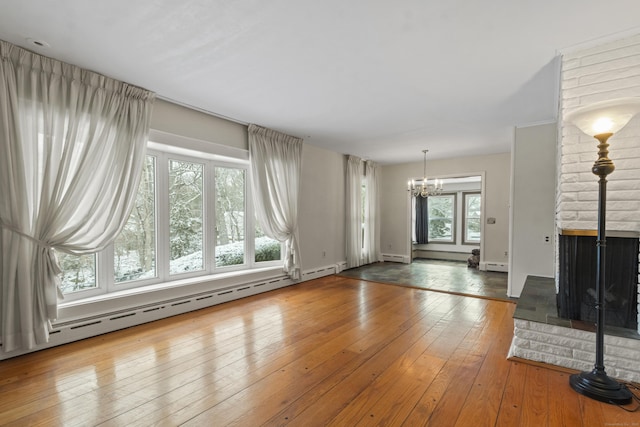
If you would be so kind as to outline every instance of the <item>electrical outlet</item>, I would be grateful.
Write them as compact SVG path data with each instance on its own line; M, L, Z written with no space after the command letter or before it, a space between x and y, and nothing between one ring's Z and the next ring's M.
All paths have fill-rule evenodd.
M544 236L544 240L543 238L545 244L551 244L551 237L549 236Z
M323 251L322 254L322 258L326 258L326 251Z

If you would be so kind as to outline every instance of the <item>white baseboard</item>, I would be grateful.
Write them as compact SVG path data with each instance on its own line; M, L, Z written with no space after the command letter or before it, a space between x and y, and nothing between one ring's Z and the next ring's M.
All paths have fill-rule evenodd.
M466 261L471 256L471 252L462 252L442 251L426 250L414 249L413 254L414 258L421 258L442 260L459 261Z
M336 274L341 272L345 270L347 267L347 262L345 261L341 261L343 262L336 263L335 267L336 271Z
M383 260L383 261L388 262L397 262L402 263L409 264L411 260L409 256L404 255L392 254L382 254Z
M480 262L479 267L480 270L485 271L506 272L508 272L508 264L506 263L494 262Z

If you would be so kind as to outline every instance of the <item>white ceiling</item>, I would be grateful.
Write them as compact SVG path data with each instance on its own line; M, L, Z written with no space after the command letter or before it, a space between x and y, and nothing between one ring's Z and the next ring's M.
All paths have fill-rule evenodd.
M329 0L1 0L0 5L0 39L155 91L158 96L245 123L254 123L304 138L307 143L389 164L422 160L422 150L428 147L430 159L509 151L514 126L554 120L557 108L558 52L596 40L614 38L640 31L640 0L631 0ZM41 48L28 43L27 39L46 41L51 47Z

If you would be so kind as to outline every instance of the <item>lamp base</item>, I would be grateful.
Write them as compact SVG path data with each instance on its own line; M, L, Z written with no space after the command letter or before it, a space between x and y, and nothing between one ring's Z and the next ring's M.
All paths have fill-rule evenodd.
M578 374L574 374L570 376L570 386L577 392L588 397L605 403L623 405L632 402L632 392L623 384L621 384L607 376L604 372L601 373L594 370L590 372L582 372Z

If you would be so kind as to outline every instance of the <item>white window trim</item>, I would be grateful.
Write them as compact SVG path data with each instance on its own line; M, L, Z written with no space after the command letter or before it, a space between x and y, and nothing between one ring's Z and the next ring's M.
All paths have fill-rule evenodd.
M462 216L462 244L464 245L479 246L482 239L482 237L477 240L467 240L467 222L468 218L467 213L467 196L476 195L480 197L481 205L481 213L482 211L482 195L480 191L462 191L462 207L463 211ZM478 219L482 229L482 214Z

